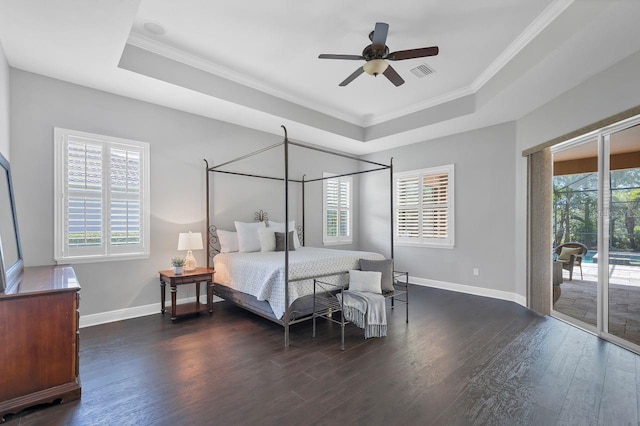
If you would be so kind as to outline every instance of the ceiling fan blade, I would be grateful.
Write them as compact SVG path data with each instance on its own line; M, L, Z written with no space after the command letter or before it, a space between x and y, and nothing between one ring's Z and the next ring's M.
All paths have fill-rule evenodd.
M355 60L365 60L364 56L359 55L355 55L335 54L320 54L319 57L321 59L334 59Z
M372 42L372 48L374 51L385 52L385 46L389 27L387 23L377 22L374 30Z
M338 85L341 86L345 86L347 85L364 72L364 68L360 67L342 82Z
M392 52L388 55L386 59L393 61L424 57L435 56L439 54L439 48L436 46L416 49L414 49Z
M383 73L393 84L397 87L405 83L405 82L399 74L395 71L391 65L389 65Z

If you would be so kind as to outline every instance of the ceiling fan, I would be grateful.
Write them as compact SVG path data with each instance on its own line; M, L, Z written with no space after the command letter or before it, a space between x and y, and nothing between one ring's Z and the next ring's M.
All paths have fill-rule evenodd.
M339 86L346 86L364 72L376 76L381 73L391 81L396 87L401 85L405 82L399 74L389 65L387 61L394 61L438 55L439 49L437 46L389 52L389 48L385 45L388 32L389 24L378 22L369 36L372 43L364 48L362 55L324 54L319 55L320 59L365 60L365 64L340 83Z

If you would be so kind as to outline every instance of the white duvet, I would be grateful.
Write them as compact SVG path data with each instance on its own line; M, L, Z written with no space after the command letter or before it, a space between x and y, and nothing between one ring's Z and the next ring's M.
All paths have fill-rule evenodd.
M285 309L284 298L284 252L256 252L254 253L222 253L215 256L214 260L215 276L215 282L254 296L259 300L267 300L277 318L282 318ZM380 260L385 258L380 254L371 252L338 250L315 248L301 247L289 253L289 276L290 280L347 271L359 268L359 259ZM289 282L289 304L298 298L313 293L313 279Z

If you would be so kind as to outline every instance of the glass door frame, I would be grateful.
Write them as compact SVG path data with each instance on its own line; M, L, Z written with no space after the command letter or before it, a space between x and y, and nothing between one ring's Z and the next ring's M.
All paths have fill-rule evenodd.
M602 175L600 164L600 157L601 143L600 130L596 130L551 147L551 181L553 185L553 157L557 152L565 151L590 142L597 141L597 150L596 154L598 158L597 176L598 194L597 198L598 204L598 219L597 223L598 229L597 233L598 247L598 252L600 252L601 237L600 233L601 225L601 201L600 191ZM599 330L602 330L601 323L602 314L601 310L600 295L601 291L600 278L598 278L597 288L596 315L596 326L558 311L554 310L554 303L552 298L550 298L550 315L562 321L596 335L600 334ZM549 262L553 263L553 251L554 247L551 246ZM553 292L553 283L550 281L551 291L551 295ZM598 266L599 274L601 269L605 269Z
M640 125L640 114L582 135L551 147L552 161L552 174L551 178L553 182L553 154L572 148L597 139L597 172L598 192L597 249L599 254L596 310L596 327L583 321L554 310L552 297L550 299L550 310L551 316L592 333L606 340L640 354L640 345L633 343L608 332L609 320L609 260L611 191L610 186L610 153L611 135L635 126ZM553 262L552 253L549 261ZM552 281L548 284L552 287Z

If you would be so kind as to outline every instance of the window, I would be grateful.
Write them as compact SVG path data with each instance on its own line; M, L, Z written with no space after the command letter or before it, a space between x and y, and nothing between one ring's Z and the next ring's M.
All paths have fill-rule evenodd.
M149 144L69 130L55 128L55 242L54 259L59 262L82 262L142 258L149 257Z
M352 177L337 177L323 180L323 245L344 244L352 243L352 216L351 212L352 198ZM334 175L324 172L323 177L330 177Z
M434 247L452 248L454 244L454 203L454 164L444 166L394 174L395 194L395 235L396 243L403 245L418 245Z

